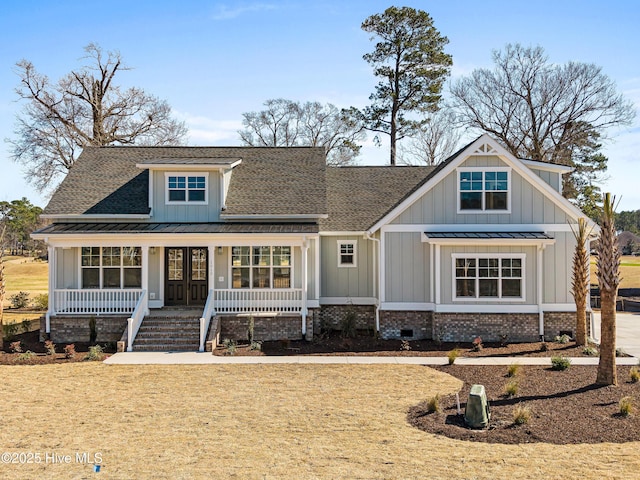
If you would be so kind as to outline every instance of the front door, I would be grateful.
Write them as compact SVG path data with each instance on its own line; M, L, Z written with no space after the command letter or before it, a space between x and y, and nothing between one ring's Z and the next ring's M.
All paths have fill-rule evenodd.
M167 247L165 251L165 305L205 305L208 293L208 249L204 247Z

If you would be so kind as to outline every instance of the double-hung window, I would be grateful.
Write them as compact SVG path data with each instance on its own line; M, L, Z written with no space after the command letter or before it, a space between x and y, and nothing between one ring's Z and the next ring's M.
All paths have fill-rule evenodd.
M357 258L356 256L357 250L355 241L348 241L338 240L338 267L357 267Z
M82 288L89 289L102 289L141 288L142 271L141 247L81 247L81 274Z
M524 265L525 259L524 255L494 255L490 254L478 256L462 254L453 256L454 276L454 298L458 300L463 299L483 299L524 300Z
M458 203L458 209L461 213L465 213L469 211L482 211L495 213L508 212L510 208L509 190L510 180L510 170L506 168L485 169L469 168L458 170L458 190L459 194Z
M166 204L173 204L193 203L206 204L208 200L207 195L207 187L208 173L189 174L171 173L165 173L166 183Z
M292 284L291 275L292 255L291 246L234 246L231 250L231 268L232 288L252 288L256 289L273 288L291 288Z

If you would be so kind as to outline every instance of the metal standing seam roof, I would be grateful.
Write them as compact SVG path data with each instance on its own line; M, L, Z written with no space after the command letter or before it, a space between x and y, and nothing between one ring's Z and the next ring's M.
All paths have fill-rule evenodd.
M134 234L187 234L202 233L211 234L215 233L224 234L252 233L273 234L313 234L318 233L318 225L313 223L187 223L55 223L47 226L33 233L41 235L58 234L102 234L107 233Z
M425 234L428 238L437 239L505 239L528 240L552 240L552 237L543 232L425 232Z

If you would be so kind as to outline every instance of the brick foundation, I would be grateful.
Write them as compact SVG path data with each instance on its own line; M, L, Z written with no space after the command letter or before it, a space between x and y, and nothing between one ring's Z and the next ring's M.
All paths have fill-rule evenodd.
M413 340L426 339L432 338L433 312L425 311L393 311L379 310L380 328L380 334L383 339L396 339L400 338Z
M282 339L296 340L302 338L301 316L297 315L286 316L282 315L275 315L273 316L254 316L254 333L253 338L258 341L284 340ZM241 340L248 340L249 316L241 315L219 315L220 323L220 339Z
M546 341L553 341L555 337L560 335L560 332L571 332L570 336L573 338L575 334L576 326L576 312L545 312L544 317L544 333ZM587 313L587 335L590 335L591 328L589 315Z
M91 318L95 318L97 335L96 342L116 342L120 340L123 333L127 327L127 316L113 316L109 315L93 316L76 315L72 316L54 316L50 317L50 323L51 329L50 338L54 343L90 342L90 328L89 323ZM42 341L46 335L45 330L45 318L43 316L40 323L40 335Z
M321 305L319 314L314 316L314 323L313 328L314 332L319 332L323 330L341 330L347 314L351 311L355 313L356 317L356 324L355 328L358 330L375 330L375 305Z

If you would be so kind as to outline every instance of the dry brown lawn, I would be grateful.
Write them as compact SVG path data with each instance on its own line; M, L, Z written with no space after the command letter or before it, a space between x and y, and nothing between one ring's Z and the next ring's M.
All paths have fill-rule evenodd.
M28 257L15 256L5 258L5 265L6 291L4 304L6 308L11 305L9 299L10 296L24 290L29 293L31 301L35 296L48 292L48 263Z
M621 259L621 268L620 266L621 281L620 288L640 288L640 257L632 256L623 256ZM592 256L590 264L591 270L591 275L590 280L591 284L596 285L598 283L596 275L596 257Z
M387 365L364 366L340 365L107 366L95 362L65 365L0 367L4 380L0 450L11 452L51 452L63 455L78 452L101 453L103 470L96 475L89 464L0 465L0 478L160 478L183 479L199 478L268 479L410 479L633 478L640 470L639 443L565 446L542 444L518 445L493 445L452 440L428 434L410 426L405 418L409 407L430 396L455 392L461 385L457 379L427 367Z

